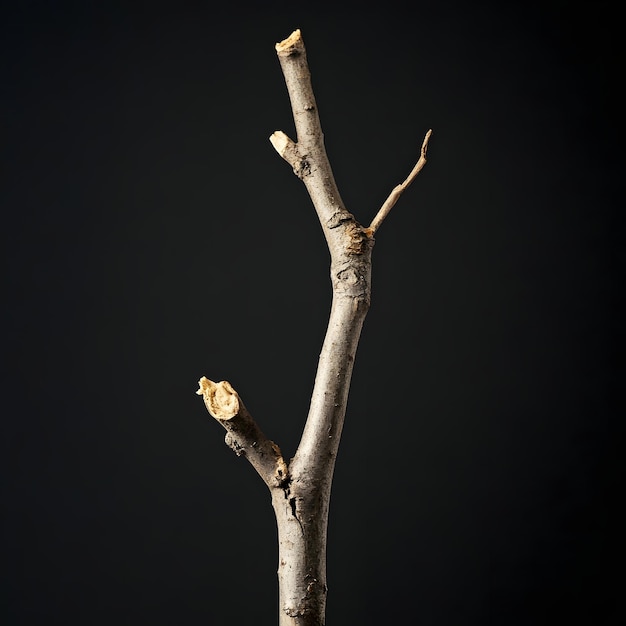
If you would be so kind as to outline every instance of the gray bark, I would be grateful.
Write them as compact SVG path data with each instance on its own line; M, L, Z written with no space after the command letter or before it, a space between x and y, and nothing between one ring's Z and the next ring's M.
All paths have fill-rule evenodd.
M265 436L247 411L237 393L227 381L216 383L201 377L198 394L203 395L208 410L227 431L226 441L235 452L247 458L270 489L278 528L279 626L322 626L325 622L327 586L326 571L327 526L332 479L345 415L352 372L362 326L370 304L373 236L395 202L425 164L429 130L424 140L420 158L407 180L395 188L369 227L361 226L343 204L327 156L301 32L297 30L275 46L291 102L297 136L296 142L279 130L269 138L275 149L292 167L295 173L304 183L313 203L329 248L331 262L332 304L327 331L321 351L308 415L299 445L292 460L286 464L277 445Z

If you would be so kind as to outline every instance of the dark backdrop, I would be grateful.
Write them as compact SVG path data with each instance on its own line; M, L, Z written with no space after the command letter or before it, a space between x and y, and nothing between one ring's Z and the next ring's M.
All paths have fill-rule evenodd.
M365 225L414 164L425 132L433 128L428 164L381 227L374 252L373 299L359 348L330 507L328 625L416 623L422 626L504 626L562 624L577 618L595 626L623 623L624 550L617 504L623 499L623 323L618 294L622 289L623 237L616 215L624 193L623 118L618 92L624 67L618 53L617 18L606 1L575 9L564 3L380 3L379 8L328 9L311 2L252 7L203 3L23 3L2 13L3 367L3 625L184 626L277 623L276 530L268 492L250 466L224 446L223 432L195 393L200 376L232 382L265 432L291 457L302 430L330 304L327 249L307 192L267 140L276 128L293 135L292 112L273 45L299 27L303 32L330 159L346 205Z

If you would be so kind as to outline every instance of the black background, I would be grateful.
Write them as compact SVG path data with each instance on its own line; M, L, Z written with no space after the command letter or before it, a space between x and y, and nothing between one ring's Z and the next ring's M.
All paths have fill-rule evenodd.
M512 625L566 624L577 618L592 626L624 624L622 524L617 508L623 497L623 310L618 299L623 279L623 235L616 216L624 194L623 111L618 91L624 69L612 3L421 3L325 8L321 4L102 3L24 3L2 12L2 172L4 321L2 625L194 625L277 624L276 530L268 492L250 466L224 446L222 428L209 416L196 392L199 376L231 381L265 432L293 456L303 425L329 309L328 251L307 192L267 139L278 128L293 136L291 109L273 44L301 27L331 162L347 208L367 225L390 191L413 168L425 131L433 128L428 164L379 230L374 254L372 306L363 330L333 488L329 536L327 624Z

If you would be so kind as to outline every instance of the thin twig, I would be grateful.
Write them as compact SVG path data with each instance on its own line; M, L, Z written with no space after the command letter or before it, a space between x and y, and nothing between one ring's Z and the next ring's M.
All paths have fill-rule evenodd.
M373 236L398 200L400 196L416 177L427 162L426 155L429 140L432 133L432 128L426 134L422 144L420 157L415 166L405 181L394 188L387 199L382 206L366 231L369 236Z

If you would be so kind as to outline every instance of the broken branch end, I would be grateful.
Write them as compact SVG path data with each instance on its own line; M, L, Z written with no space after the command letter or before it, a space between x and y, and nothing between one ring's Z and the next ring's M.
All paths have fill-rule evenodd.
M272 145L279 155L283 156L285 152L293 142L284 132L280 131L275 131L269 138Z
M199 381L199 389L195 392L199 395L202 395L207 409L214 418L220 420L230 420L238 414L240 409L240 404L239 397L237 393L228 381L214 382L203 376Z
M303 44L300 29L296 29L287 38L280 42L275 44L275 49L278 54L287 56L292 54L301 52L303 49Z

